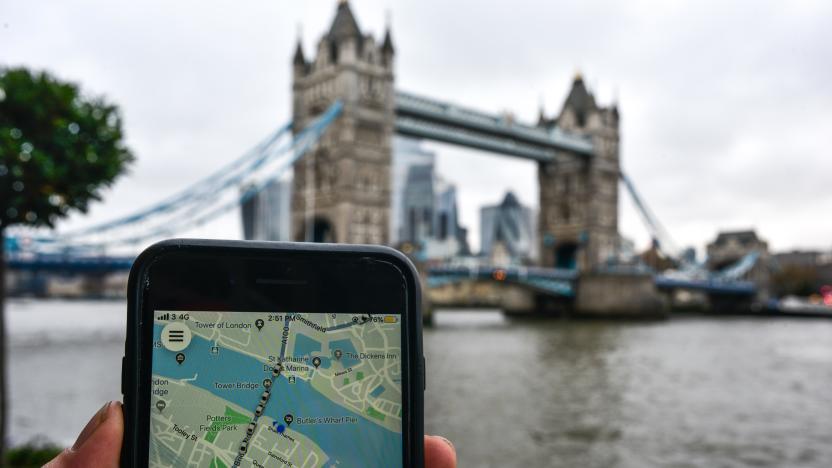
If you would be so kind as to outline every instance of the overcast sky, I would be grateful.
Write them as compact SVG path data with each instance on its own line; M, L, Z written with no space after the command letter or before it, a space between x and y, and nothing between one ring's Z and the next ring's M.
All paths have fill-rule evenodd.
M491 112L511 111L521 120L534 121L541 102L550 115L560 108L576 70L581 71L603 105L618 97L622 118L622 167L635 181L644 198L679 244L702 247L721 229L754 228L775 248L832 248L832 2L607 1L543 2L524 0L506 2L353 0L351 4L361 27L380 37L389 11L396 50L396 87ZM65 225L80 226L128 212L173 193L236 157L290 117L290 62L299 26L307 56L334 16L336 0L210 2L193 0L125 2L107 0L19 2L0 0L0 65L21 65L47 69L62 78L79 82L87 92L104 95L121 106L129 144L137 156L136 163L87 217L78 216ZM525 203L537 206L536 166L532 163L431 143L439 153L439 173L458 185L463 222L473 229L473 244L478 244L478 206L499 201L506 189L513 189ZM643 247L649 238L625 193L621 191L621 231ZM233 213L194 234L215 237L240 237L239 214Z

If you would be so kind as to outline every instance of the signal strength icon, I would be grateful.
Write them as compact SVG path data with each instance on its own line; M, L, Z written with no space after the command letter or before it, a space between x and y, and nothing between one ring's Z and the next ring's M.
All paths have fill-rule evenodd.
M159 321L166 320L170 320L170 313L165 313L157 318L157 320L161 320Z

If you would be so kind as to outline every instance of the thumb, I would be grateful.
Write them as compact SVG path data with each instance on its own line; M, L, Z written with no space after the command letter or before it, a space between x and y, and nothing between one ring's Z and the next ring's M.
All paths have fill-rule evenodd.
M86 467L118 468L124 428L124 422L121 403L113 401L106 404L94 415L81 432L73 446L65 450L44 467L46 468L63 468Z
M424 441L424 456L425 468L456 468L457 464L457 458L455 448L451 442L443 437L426 435Z

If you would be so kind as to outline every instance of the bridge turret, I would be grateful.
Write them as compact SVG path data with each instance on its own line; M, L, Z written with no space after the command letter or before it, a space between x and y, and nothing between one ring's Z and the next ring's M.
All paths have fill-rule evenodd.
M590 158L562 158L557 162L539 164L540 208L539 226L541 243L541 260L544 266L572 267L590 269L610 259L616 252L619 244L618 223L618 179L620 170L619 155L619 115L617 105L603 107L598 104L591 90L587 87L581 74L577 73L559 115L555 118L539 117L539 125L552 131L563 130L591 138L595 154Z
M293 59L293 75L295 79L301 77L307 73L309 65L306 60L303 51L302 43L299 37L297 44L295 52Z
M597 126L599 122L598 115L599 110L594 97L588 90L583 80L582 76L579 71L575 76L572 86L557 120L559 127L566 130L578 131Z
M295 130L302 128L337 99L344 104L341 116L332 124L315 149L295 164L292 203L292 229L294 239L352 243L371 243L384 244L388 242L390 202L390 170L394 124L393 47L389 29L383 41L377 41L370 35L363 34L347 1L340 1L328 32L319 39L317 52L304 73L295 73L293 87L293 113Z
M393 45L390 28L389 25L386 29L384 39L381 48L382 57L384 65L388 67L392 67L393 61L393 57L395 53L395 49Z

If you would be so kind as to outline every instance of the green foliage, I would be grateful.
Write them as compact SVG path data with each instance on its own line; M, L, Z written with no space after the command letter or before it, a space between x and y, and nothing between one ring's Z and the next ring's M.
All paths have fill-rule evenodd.
M11 468L34 467L39 467L44 465L59 454L63 449L50 443L34 443L17 447L10 449L6 455L6 463L2 466L7 466Z
M86 213L91 201L100 199L99 189L112 184L134 158L123 142L122 122L117 107L106 102L103 98L83 96L77 85L60 81L46 72L33 72L22 68L0 69L0 201L0 230L14 224L54 227L55 221L76 209Z

